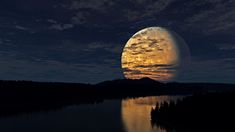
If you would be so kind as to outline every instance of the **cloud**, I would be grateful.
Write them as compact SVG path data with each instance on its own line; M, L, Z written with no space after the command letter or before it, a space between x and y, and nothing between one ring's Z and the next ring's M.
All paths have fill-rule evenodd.
M98 64L99 63L103 63L107 64L110 62L110 65L113 66L110 61L111 59L119 60L118 61L118 63L115 63L119 66L120 55L122 51L122 49L121 45L117 44L113 44L108 42L86 42L86 43L75 40L68 39L62 40L58 39L57 41L53 40L54 44L47 44L49 43L44 44L40 42L35 41L33 45L31 44L31 40L28 45L26 39L26 44L21 45L20 46L18 42L12 41L8 42L7 43L5 39L2 39L3 43L0 46L0 53L1 57L5 58L6 57L14 57L14 58L26 60L34 62L41 62L49 60L53 60L65 63L71 63L69 64L78 63L88 63L93 62Z
M205 6L203 7L207 6L209 7L199 11L198 12L198 13L193 14L193 15L185 20L186 21L186 25L188 28L195 29L200 29L199 33L200 32L202 31L202 32L208 35L220 33L230 33L232 30L232 32L235 31L230 29L235 29L235 10L233 7L235 6L235 2L230 0L224 1L223 2L219 0L214 2L210 1L212 0L206 0L208 1L204 1L198 2L197 0L197 4L200 4L200 7ZM185 8L191 8L193 7L189 7L187 4ZM195 6L193 3L192 6Z
M224 43L222 44L216 44L216 46L217 46L219 50L227 50L225 51L230 50L228 51L232 50L235 50L235 44Z
M32 2L26 4L15 1L20 5L18 6L24 9L29 6L28 12L33 12L27 14L27 20L17 18L17 16L25 15L20 12L16 14L16 17L12 18L8 16L3 17L12 23L19 21L23 23L30 24L32 28L36 28L36 26L40 29L47 25L44 23L35 23L35 19L48 19L48 16L59 21L53 25L49 25L50 29L63 30L72 28L77 25L89 28L102 28L102 30L108 30L107 27L112 27L117 28L121 27L139 29L145 26L154 25L172 26L173 27L180 28L185 31L202 32L207 35L218 33L232 33L235 29L234 16L235 10L234 8L235 2L231 0L222 1L218 0L213 1L211 0L186 1L168 0L158 0L154 1L150 0L128 0L124 2L117 0L102 0L98 1L88 0L71 0L69 1L63 0L59 2L54 0L51 2L37 2L37 4L33 4ZM33 14L39 14L37 10L41 8L45 9L44 14L49 13L46 15L29 16ZM24 29L26 28L20 25L19 29ZM8 11L4 7L2 11ZM3 23L6 28L7 22ZM59 5L55 8L53 5ZM32 25L33 22L36 25ZM59 16L63 15L63 17Z
M149 13L157 13L163 10L168 6L176 0L158 0L156 1L152 2L154 3L149 3L149 4L146 8L146 14L153 15ZM148 2L147 0L146 2Z
M114 4L113 2L115 1L109 0L101 0L97 1L89 0L72 0L70 7L70 9L74 10L85 9L91 9L96 10L103 11L107 8L113 5Z
M64 7L69 10L73 11L73 15L70 20L74 24L80 25L89 23L89 24L98 16L102 21L95 19L96 22L100 21L98 25L94 24L88 25L91 26L96 26L103 27L108 25L106 24L116 24L121 22L125 23L126 22L133 22L145 17L154 17L154 15L162 11L168 6L176 0L160 0L156 1L146 0L140 0L136 1L132 0L128 0L124 2L121 2L117 0L102 0L98 1L86 0L73 0L68 4L67 2Z
M141 70L146 72L148 71L152 71L147 74L152 73L152 75L156 74L156 76L159 72L160 74L163 73L170 73L174 74L177 70L178 68L179 70L179 66L172 64L157 64L153 65L138 65L133 68L138 69L143 69Z
M87 18L90 14L87 12L77 12L76 15L74 15L71 19L71 23L79 25L81 24L85 24L87 20Z
M25 31L29 30L29 28L17 25L15 27L16 29Z
M126 17L128 21L134 21L142 19L140 18L149 17L153 17L160 12L166 9L166 7L173 3L176 0L159 0L155 1L143 0L137 0L139 1L134 0L130 0L131 4L135 6L136 7L140 7L135 9L131 8L128 8L123 10L124 13L123 13L125 17Z
M149 68L153 67L160 68L173 68L176 66L173 64L156 64L152 65L139 65L134 68Z
M177 79L178 81L199 82L221 82L234 83L235 67L234 68L235 62L235 58L223 58L225 59L220 59L202 60L197 60L192 61L190 65L188 65L182 70Z
M65 6L65 7L69 7L67 9L71 10L76 13L70 18L72 19L70 19L73 24L75 24L79 25L84 24L89 20L91 20L92 16L93 12L105 14L105 13L109 12L108 8L112 6L114 3L113 1L107 0L101 0L97 1L89 0L72 0L70 4ZM73 12L72 14L74 14ZM92 26L91 24L90 26Z
M101 81L108 80L113 77L118 78L122 77L122 75L119 68L114 68L109 65L105 64L101 64L97 65L96 63L86 64L88 63L73 63L75 64L61 62L53 60L46 60L37 62L33 62L28 60L23 59L19 59L4 57L6 58L0 58L0 72L1 76L0 79L9 80L30 80L37 81L68 82L75 82L92 83L96 83Z
M122 48L121 45L117 44L112 44L100 42L94 42L96 43L91 43L87 45L87 50L90 51L95 51L99 49L105 50L109 52L115 53L116 54L120 54L122 52Z
M53 29L62 31L65 30L73 28L75 26L72 24L54 24L50 26L49 29Z
M58 21L51 19L46 20L50 23L51 23L51 27L50 25L49 29L60 30L61 31L69 29L74 28L74 25L69 23L66 24L60 23Z

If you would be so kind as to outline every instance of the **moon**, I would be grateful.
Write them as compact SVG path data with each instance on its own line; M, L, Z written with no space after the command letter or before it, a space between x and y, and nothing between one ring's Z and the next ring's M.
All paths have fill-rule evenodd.
M125 78L130 79L139 79L147 77L159 81L168 81L173 80L176 76L178 72L179 66L180 66L182 57L181 58L182 53L180 51L180 47L182 50L182 44L179 40L177 34L166 29L162 27L150 27L141 30L136 33L129 39L124 48L122 53L121 62L123 71Z

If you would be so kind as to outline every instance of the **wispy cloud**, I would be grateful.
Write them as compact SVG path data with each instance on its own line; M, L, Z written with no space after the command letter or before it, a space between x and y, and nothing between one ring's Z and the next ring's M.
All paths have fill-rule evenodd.
M24 30L25 31L29 30L29 28L17 25L14 27L19 30Z
M200 29L200 33L201 31L204 33L209 35L213 34L222 33L231 33L231 29L235 29L235 10L233 7L235 6L235 2L230 0L224 1L223 2L219 0L213 2L209 0L205 1L196 2L198 3L196 4L200 4L201 7L207 7L205 6L211 7L200 11L199 12L192 15L192 17L186 18L186 22L188 27L194 29ZM191 5L194 6L196 5Z
M54 24L50 26L49 29L53 29L63 31L64 30L73 28L75 26L72 24Z
M221 43L223 44L216 44L216 46L217 46L219 50L226 50L230 51L231 50L235 50L235 44L225 43Z
M0 79L9 80L24 80L45 81L56 81L77 82L84 82L95 83L109 79L115 77L119 78L123 76L121 74L119 68L115 68L109 66L111 65L103 64L98 65L95 63L91 64L81 63L72 64L51 60L45 60L41 62L34 62L26 60L20 59L22 60L11 58L7 58L5 57L0 59L0 72L1 76ZM106 71L110 71L111 72L106 72Z
M221 82L234 83L234 79L235 69L234 64L235 66L235 58L225 58L223 59L204 60L202 60L192 61L191 64L184 68L179 75L177 80L183 81L187 81L192 82L192 81L203 82Z

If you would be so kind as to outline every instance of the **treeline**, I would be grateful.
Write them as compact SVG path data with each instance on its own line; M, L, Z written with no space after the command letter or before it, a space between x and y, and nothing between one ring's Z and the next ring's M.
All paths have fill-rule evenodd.
M172 131L181 132L187 132L210 131L229 131L234 129L235 121L234 123L235 111L235 92L227 92L223 93L214 93L202 94L190 96L178 101L177 103L173 102L167 103L157 104L155 109L152 109L151 114L152 124L160 127L165 129L170 132Z
M210 91L228 91L235 90L235 85L229 84L210 84L200 83L196 84L192 83L185 84L181 83L162 83L152 80L148 78L142 78L144 79L136 80L122 79L110 81L106 81L95 85L76 83L69 83L47 82L18 81L0 81L0 116L15 114L25 112L37 111L55 109L63 107L67 105L77 104L98 103L102 102L106 99L120 99L124 98L163 95L187 94L198 93L204 93Z

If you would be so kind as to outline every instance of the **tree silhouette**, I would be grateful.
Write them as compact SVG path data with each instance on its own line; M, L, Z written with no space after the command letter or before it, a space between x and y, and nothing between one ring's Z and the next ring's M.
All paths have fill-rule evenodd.
M234 105L235 96L235 92L228 92L230 93L224 92L226 93L212 93L197 95L192 96L184 98L182 101L178 101L177 104L170 102L167 106L167 102L161 104L160 109L152 109L151 114L152 124L154 124L163 127L169 131L175 130L176 131L203 131L224 131L233 129L234 122L230 122L235 118L234 110L235 111Z

